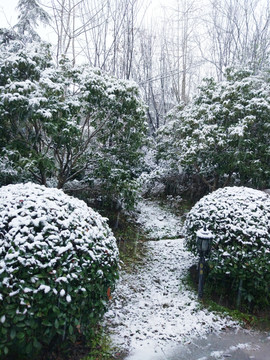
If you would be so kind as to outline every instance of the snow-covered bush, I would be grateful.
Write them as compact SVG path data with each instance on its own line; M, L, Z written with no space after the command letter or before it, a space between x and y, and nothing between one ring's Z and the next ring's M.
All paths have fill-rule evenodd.
M187 216L185 224L186 244L189 250L196 254L196 232L205 225L213 232L214 236L212 249L209 261L210 267L209 277L213 283L229 286L231 296L241 296L248 303L253 306L255 305L260 306L270 304L269 288L270 274L270 196L264 192L244 187L227 187L218 190L202 198L191 210Z
M51 346L59 341L73 341L81 334L87 335L91 334L91 327L103 314L106 308L106 304L118 272L118 251L115 239L104 218L88 207L83 201L70 197L59 190L29 183L5 186L0 189L0 348L0 356L12 351L24 354L32 355L43 347Z
M254 76L252 70L238 69L228 69L222 82L216 82L212 79L205 80L200 88L198 93L187 106L179 105L170 112L165 126L160 129L158 135L158 158L167 161L175 171L179 166L189 177L189 183L194 176L202 181L197 185L202 188L202 195L206 191L213 191L220 187L236 185L248 186L256 188L268 188L270 176L269 168L270 110L270 87L268 71Z
M143 154L142 149L146 135L146 120L145 109L138 86L132 81L118 79L88 65L74 65L67 59L62 59L58 67L53 63L51 49L47 44L33 42L26 44L18 40L2 44L0 36L0 156L6 156L20 176L20 182L25 182L25 175L31 181L45 185L53 181L57 181L57 188L62 188L73 180L82 181L82 187L95 188L107 203L119 202L124 203L126 207L132 207L134 202L134 180L140 172ZM10 179L5 177L6 171L0 167L0 184L7 185Z
M146 197L148 196L153 197L159 196L165 192L165 186L162 181L163 174L161 173L164 171L157 166L154 170L149 173L143 172L140 176L137 181L140 186L141 194Z
M156 165L155 169L148 173L144 171L140 176L137 181L139 185L142 196L147 197L154 197L152 198L161 197L168 195L179 196L179 194L183 193L185 189L183 185L183 178L182 174L180 174L174 171L170 171L166 166L162 166L164 164Z

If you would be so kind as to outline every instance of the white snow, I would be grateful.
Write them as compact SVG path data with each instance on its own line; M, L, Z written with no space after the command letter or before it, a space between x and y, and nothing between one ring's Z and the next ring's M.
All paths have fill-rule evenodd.
M182 223L181 218L175 216L164 209L162 209L154 202L149 200L147 201L143 201L138 203L137 209L139 210L139 214L137 220L143 227L148 234L149 238L157 240L159 239L172 238L176 238L182 236Z
M238 327L238 324L229 319L203 309L197 299L197 294L187 290L183 282L183 278L192 264L197 261L195 257L185 250L183 245L184 239L167 239L156 241L150 241L145 244L145 265L136 265L131 274L123 270L117 284L109 310L105 316L104 324L110 333L113 343L122 349L130 351L147 348L161 348L169 343L182 344L193 338L206 336L207 333L221 330L228 327ZM152 202L145 202L140 206L141 212L138 221L157 238L164 238L165 234L172 236L176 234L181 235L181 221L175 217ZM164 220L158 220L164 217Z
M224 358L229 358L232 356L228 353L232 352L235 352L240 349L254 350L252 351L258 350L258 346L254 346L254 344L248 343L240 343L235 346L231 346L226 350L214 351L209 355L215 359L219 359L224 360Z
M41 291L47 294L52 290L51 284L72 283L73 279L77 279L80 266L91 266L90 258L94 261L99 261L101 265L107 266L107 257L102 256L106 250L111 258L118 259L118 251L115 240L105 220L83 202L68 196L56 189L44 187L30 183L13 185L5 186L0 189L0 231L6 235L0 239L0 254L2 258L0 262L0 273L2 277L2 285L9 289L9 297L17 295L21 290L25 294L32 291L29 283L36 283L37 279L33 277L27 283L18 285L18 280L15 274L18 268L22 266L27 269L53 269L56 262L66 257L65 267L61 269L61 275L56 273L54 279L48 278L45 283L36 288L33 293ZM81 256L78 262L76 259L76 252L80 252ZM60 295L65 296L62 289ZM1 294L0 298L1 302L3 298Z
M213 242L214 244L211 256L212 263L215 264L215 269L219 268L223 271L233 273L236 265L245 269L246 264L249 264L249 274L256 272L267 272L267 262L263 261L269 250L269 228L270 196L261 191L246 187L233 186L229 187L221 188L205 196L197 202L186 217L185 228L185 232L187 240L187 244L195 253L196 249L196 233L198 229L203 227L207 223L214 234ZM255 261L254 254L256 251L257 257L261 261Z
M42 284L41 284L38 290L39 292L39 290L43 290L45 294L49 292L51 290L50 286L49 286Z

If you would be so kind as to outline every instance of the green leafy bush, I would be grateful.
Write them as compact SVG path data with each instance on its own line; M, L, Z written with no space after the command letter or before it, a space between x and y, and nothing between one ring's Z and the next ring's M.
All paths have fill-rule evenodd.
M103 205L121 204L122 207L133 208L137 191L135 180L142 170L144 153L141 147L145 144L147 127L145 106L142 101L138 86L132 81L118 79L88 65L76 66L64 57L58 67L53 63L50 47L46 44L35 42L28 44L18 40L1 44L1 32L0 35L0 155L4 160L0 168L0 185L30 181L44 185L51 184L58 188L72 187L80 181L80 188L90 188L89 198L102 199Z
M205 225L213 232L214 236L212 249L209 261L210 269L208 282L213 284L217 287L223 286L230 297L235 299L235 304L240 297L252 309L269 305L270 301L269 291L270 275L270 196L263 192L249 188L243 187L227 187L218 190L202 198L191 210L187 216L185 224L186 245L190 251L197 255L196 244L196 231Z
M95 212L82 201L68 196L59 190L28 183L1 187L0 192L0 350L0 355L15 353L17 358L21 354L31 358L46 346L52 347L60 342L75 341L81 334L91 336L91 329L106 310L106 304L118 272L118 251L115 239L104 218Z
M171 172L182 171L186 174L185 184L196 196L222 187L235 185L248 186L256 188L270 188L269 156L270 140L270 99L269 94L270 90L269 73L264 72L254 76L252 69L228 68L224 80L216 83L213 79L205 79L197 94L187 106L177 105L168 115L166 125L160 128L157 137L157 156Z

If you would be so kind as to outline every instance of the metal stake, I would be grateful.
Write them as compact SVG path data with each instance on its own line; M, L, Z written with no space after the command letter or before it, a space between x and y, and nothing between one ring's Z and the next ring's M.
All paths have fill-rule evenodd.
M201 299L203 298L203 291L204 281L205 263L205 259L203 254L200 255L199 264L199 276L198 293L198 298Z

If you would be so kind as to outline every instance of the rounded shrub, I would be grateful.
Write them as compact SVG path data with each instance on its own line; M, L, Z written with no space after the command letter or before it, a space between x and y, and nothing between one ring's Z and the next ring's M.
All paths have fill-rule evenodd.
M94 325L104 313L111 289L118 274L118 251L115 239L104 218L87 206L83 201L70 197L59 190L28 183L26 184L10 185L0 188L0 357L7 354L16 354L16 358L22 355L33 359L40 351L48 346L51 348L61 342L75 341L81 334L89 336Z
M213 243L209 261L209 275L208 282L214 287L221 289L234 300L234 303L239 305L240 299L252 309L269 305L270 299L270 196L262 191L244 187L227 187L218 190L204 197L196 203L187 216L185 224L186 247L197 256L196 241L196 232L205 225L214 235Z

